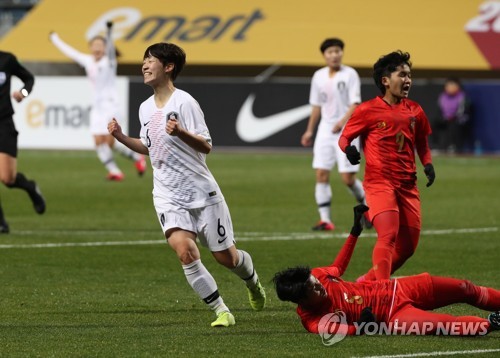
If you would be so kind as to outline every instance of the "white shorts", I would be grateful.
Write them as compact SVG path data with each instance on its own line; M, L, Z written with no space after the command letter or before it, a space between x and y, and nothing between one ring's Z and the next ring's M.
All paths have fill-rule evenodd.
M201 244L206 247L212 252L216 252L228 249L235 244L232 222L229 210L225 201L201 208L193 209L187 209L166 203L161 199L156 197L154 200L155 207L160 224L164 233L171 229L176 228L192 232L196 234Z
M119 112L114 104L107 106L93 107L90 113L90 131L92 135L108 135L109 133L107 128L109 121L110 123L113 118L120 119Z
M315 140L313 152L313 162L312 167L315 169L322 169L331 171L335 164L337 164L338 172L341 173L356 173L359 171L360 165L352 165L348 160L345 153L339 148L338 141L341 135L330 132L319 133L319 129ZM359 150L360 147L359 142L359 138L355 138L351 144L354 145Z

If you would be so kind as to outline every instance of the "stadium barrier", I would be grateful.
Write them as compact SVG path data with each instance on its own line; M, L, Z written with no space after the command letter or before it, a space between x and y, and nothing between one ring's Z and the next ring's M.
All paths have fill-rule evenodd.
M190 93L200 104L204 112L215 146L268 147L300 147L300 138L305 130L310 111L308 101L310 84L309 79L297 78L272 78L265 82L259 82L252 78L180 78L176 86ZM32 94L20 104L14 103L16 125L19 132L19 148L24 149L93 149L93 143L89 131L90 91L88 80L83 77L50 77L38 76ZM500 100L500 81L466 81L464 86L473 103L473 131L471 135L476 150L486 153L500 153L500 142L496 139L500 131ZM124 129L136 137L140 130L137 115L140 104L153 93L151 88L144 85L141 77L119 77L120 98L123 98L120 121ZM443 81L417 80L413 84L410 97L421 104L433 124L438 117L437 98L442 89ZM365 101L379 94L371 79L362 79L362 96ZM21 82L14 78L12 89L21 88Z

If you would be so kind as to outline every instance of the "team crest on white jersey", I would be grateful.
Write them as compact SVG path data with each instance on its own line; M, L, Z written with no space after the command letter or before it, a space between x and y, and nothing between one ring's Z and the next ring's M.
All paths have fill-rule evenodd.
M166 116L167 120L173 120L177 121L179 117L179 114L178 113L173 111L174 112L169 112Z

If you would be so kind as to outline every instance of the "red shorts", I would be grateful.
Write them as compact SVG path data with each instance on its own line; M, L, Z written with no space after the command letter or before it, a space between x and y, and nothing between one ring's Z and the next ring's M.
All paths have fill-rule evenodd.
M372 222L377 215L383 212L390 211L395 211L399 213L399 224L420 229L421 227L421 213L419 192L417 186L395 188L389 184L377 185L371 185L365 185L365 192L367 204L370 208L368 212L369 218Z
M431 277L429 273L423 273L417 275L397 278L397 283L394 301L394 303L390 309L389 316L389 322L393 318L395 314L403 308L409 305L423 310L432 309L433 306L434 296L432 281Z

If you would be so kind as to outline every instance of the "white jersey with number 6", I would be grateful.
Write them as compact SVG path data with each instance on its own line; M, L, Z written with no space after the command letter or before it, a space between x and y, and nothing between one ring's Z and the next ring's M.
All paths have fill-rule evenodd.
M163 108L157 108L153 95L142 103L139 110L139 116L141 124L140 137L142 142L148 149L153 171L154 181L153 196L164 202L186 209L200 208L223 201L224 198L216 181L206 164L206 155L193 149L177 137L166 133L166 123L168 118L177 120L182 128L194 134L205 138L210 145L211 138L204 119L204 115L197 101L188 93L179 89L175 89L167 103Z

